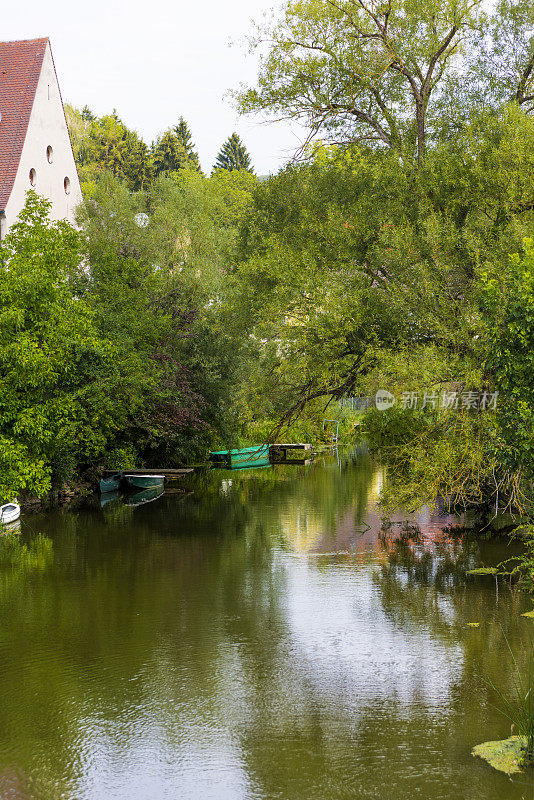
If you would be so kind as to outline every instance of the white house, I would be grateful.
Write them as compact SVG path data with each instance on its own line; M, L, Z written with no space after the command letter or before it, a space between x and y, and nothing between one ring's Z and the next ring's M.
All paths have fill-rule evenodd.
M74 209L83 200L49 40L40 39L0 43L0 239L4 237L24 205L27 190L31 188L52 202L51 219L74 222Z

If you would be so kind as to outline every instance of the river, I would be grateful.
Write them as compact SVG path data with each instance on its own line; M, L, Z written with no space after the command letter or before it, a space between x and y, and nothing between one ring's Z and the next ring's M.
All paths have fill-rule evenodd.
M0 797L4 800L365 800L481 800L533 797L531 774L513 782L470 754L475 744L509 735L509 724L491 706L497 700L487 681L509 689L512 674L503 634L521 662L534 622L519 615L533 603L494 578L466 575L467 569L495 564L511 553L504 542L458 535L447 516L396 514L385 528L377 504L383 473L365 454L342 453L320 458L312 466L202 472L187 484L188 492L174 491L137 508L115 501L101 508L97 497L82 509L23 515L20 534L0 540Z

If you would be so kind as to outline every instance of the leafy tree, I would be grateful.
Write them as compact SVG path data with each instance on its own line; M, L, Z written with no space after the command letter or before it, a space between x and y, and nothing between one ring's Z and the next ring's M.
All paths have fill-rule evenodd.
M215 164L213 168L213 172L220 170L230 170L247 171L252 172L251 160L248 152L237 133L234 132L222 146L217 156Z
M187 169L181 178L161 179L152 190L148 207L146 195L130 193L126 185L104 173L95 184L91 199L78 211L82 236L66 223L52 223L48 218L49 204L30 191L25 209L2 244L0 279L0 361L2 373L2 396L0 400L0 498L9 499L24 490L42 494L93 464L181 463L188 458L203 455L218 435L232 436L237 423L231 401L243 356L226 318L227 293L222 282L230 268L238 221L246 210L254 178L238 174L208 179ZM135 215L148 208L150 225L139 228Z
M433 98L456 59L479 25L481 3L433 0L366 2L362 0L307 0L286 3L281 21L260 30L252 45L258 47L266 40L271 42L269 52L262 58L258 86L237 94L239 107L244 112L266 111L283 117L302 120L309 126L312 136L318 134L337 142L376 142L420 162L424 157L427 141L427 118Z
M506 463L511 470L519 470L532 481L534 474L534 243L532 238L525 238L524 243L524 252L513 254L507 263L487 265L481 276L482 285L481 296L483 308L488 320L486 371L487 378L499 389L501 396L498 408L498 419L501 436L500 447L500 460Z
M490 264L497 275L509 261L509 252L522 253L522 239L533 229L534 122L514 105L500 115L490 113L472 122L454 139L435 145L418 168L402 163L394 153L363 147L325 149L308 163L289 166L277 176L256 186L253 205L241 228L238 263L235 274L240 293L236 306L245 325L251 326L262 345L262 392L280 418L291 419L322 397L325 404L349 394L374 395L378 388L387 388L399 397L406 391L441 392L444 388L461 392L485 388L501 391L504 386L504 368L492 366L491 352L499 353L487 307L480 304L480 265ZM387 447L402 499L416 503L435 498L437 491L466 503L494 502L497 484L500 502L506 505L521 484L525 493L525 463L531 458L528 446L521 444L522 458L503 455L516 428L525 443L530 435L531 401L523 390L525 409L522 417L515 411L506 425L502 414L433 416L400 410L370 420L367 428L372 444ZM500 347L512 365L514 361L505 342L512 337L504 328ZM514 312L518 314L525 301L518 300ZM502 299L494 306L502 314ZM517 339L530 336L526 328ZM521 372L528 374L528 359Z
M152 187L149 198L129 194L126 188L109 179L98 183L94 195L80 212L80 222L85 232L91 279L77 289L93 307L100 332L116 344L118 353L115 362L117 376L129 397L123 404L126 417L108 448L108 458L115 459L113 452L135 449L138 461L158 464L175 463L202 455L222 430L231 435L236 421L231 399L241 362L241 350L225 321L226 293L223 280L228 273L239 220L251 191L239 175L232 181L208 179L193 170L185 170L178 176L161 177ZM134 220L139 210L149 210L149 226L140 229Z
M8 500L15 494L25 489L42 494L50 488L52 482L67 478L76 465L99 454L116 422L116 413L102 404L101 381L103 374L112 367L114 347L98 333L93 312L87 303L73 295L68 282L81 267L81 242L78 234L65 222L51 223L48 218L49 203L29 191L26 205L2 244L1 253L3 267L0 271L0 360L2 376L2 391L0 399L0 496Z

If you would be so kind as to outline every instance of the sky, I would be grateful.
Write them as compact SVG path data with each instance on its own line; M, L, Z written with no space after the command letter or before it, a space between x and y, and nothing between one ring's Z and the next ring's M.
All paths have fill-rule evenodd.
M50 37L63 100L81 108L87 104L97 115L115 110L128 127L134 128L148 144L159 134L176 123L181 114L188 121L204 170L210 172L220 146L233 131L237 131L250 152L256 173L260 175L272 173L289 160L303 139L302 130L283 122L268 124L265 117L239 117L227 93L241 84L254 85L258 69L257 56L249 54L245 39L253 29L252 20L259 21L274 5L272 0L158 0L145 1L93 0L82 5L64 0L24 0L3 5L0 33L3 40Z

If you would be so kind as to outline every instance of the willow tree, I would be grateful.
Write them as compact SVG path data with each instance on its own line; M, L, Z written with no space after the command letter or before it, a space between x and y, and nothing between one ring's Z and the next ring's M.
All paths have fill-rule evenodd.
M427 136L427 117L431 101L440 83L452 68L467 42L476 32L482 17L481 0L411 0L305 0L287 3L281 20L258 31L252 43L255 47L269 45L267 54L262 58L257 88L243 89L238 95L238 105L242 112L268 111L280 117L304 121L310 129L310 138L318 134L334 142L374 141L420 163L424 156Z

